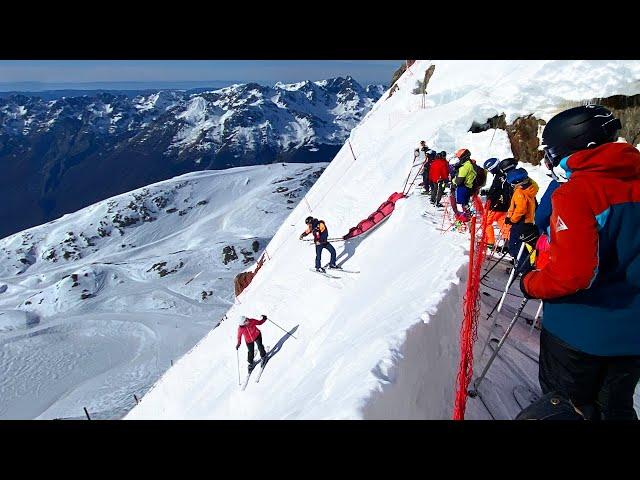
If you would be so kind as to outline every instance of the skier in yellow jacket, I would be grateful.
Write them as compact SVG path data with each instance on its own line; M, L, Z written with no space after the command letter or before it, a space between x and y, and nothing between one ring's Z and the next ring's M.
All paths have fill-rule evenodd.
M457 209L460 213L456 216L458 220L467 222L470 217L469 209L468 205L476 176L476 171L471 160L471 153L467 148L461 148L454 154L460 160L460 166L458 170L457 175L454 180L456 186L455 191L455 198L456 202L459 206Z

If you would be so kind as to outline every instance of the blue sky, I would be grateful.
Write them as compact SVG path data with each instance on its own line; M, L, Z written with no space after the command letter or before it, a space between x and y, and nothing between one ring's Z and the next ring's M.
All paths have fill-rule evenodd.
M292 82L350 75L362 84L375 83L388 84L393 72L404 61L400 60L176 60L118 60L26 61L0 61L0 90L23 90L47 88L107 88L99 85L112 83L119 88L153 88L155 84L164 88L206 87L214 83L253 82L272 84L277 81Z

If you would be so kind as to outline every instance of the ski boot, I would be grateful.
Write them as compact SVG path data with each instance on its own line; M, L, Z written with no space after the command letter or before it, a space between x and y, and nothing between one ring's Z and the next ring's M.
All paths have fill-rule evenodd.
M316 267L316 271L320 273L326 273L326 270L322 267Z
M341 269L341 267L337 265L333 264L329 264L328 267L330 269Z

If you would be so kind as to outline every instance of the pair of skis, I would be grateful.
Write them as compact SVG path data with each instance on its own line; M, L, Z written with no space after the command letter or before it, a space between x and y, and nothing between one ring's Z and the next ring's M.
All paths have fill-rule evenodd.
M241 391L245 390L247 386L252 373L257 367L258 369L258 374L256 378L255 383L259 383L264 368L269 360L271 351L267 348L267 353L264 359L256 360L252 365L252 369L247 375L245 380L241 386ZM258 368L258 363L260 365Z
M309 270L324 276L328 278L337 279L341 278L341 277L329 274L330 273L320 271L315 269L316 268L310 268ZM360 272L361 271L347 270L346 270L340 267L340 268L329 269L329 270L338 272L342 272L352 274L359 274Z

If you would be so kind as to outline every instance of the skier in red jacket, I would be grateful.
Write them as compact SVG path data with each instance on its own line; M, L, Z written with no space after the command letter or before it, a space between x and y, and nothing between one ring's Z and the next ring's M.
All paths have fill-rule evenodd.
M549 120L542 134L543 147L547 164L565 170L567 181L556 188L551 195L550 242L549 260L545 266L526 273L521 280L521 290L526 297L544 300L539 360L539 379L543 394L555 391L563 392L587 418L611 420L637 420L633 398L640 373L640 234L640 152L632 145L616 141L623 124L605 106L589 104L565 110Z
M263 365L266 360L266 352L262 343L262 338L261 333L257 326L263 324L267 319L267 315L262 315L261 320L249 318L245 316L241 316L238 329L236 350L240 348L242 336L244 336L248 351L248 372L250 373L254 367L254 342L257 343Z
M446 151L442 151L437 154L430 167L429 172L429 180L432 184L430 200L431 204L442 208L440 201L444 191L445 183L449 177L449 165L446 159Z

